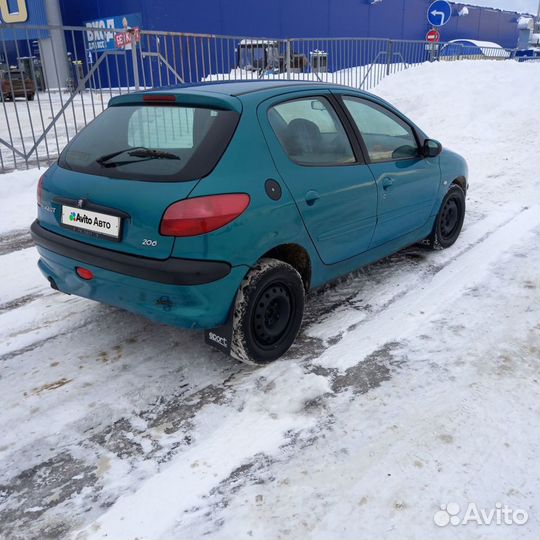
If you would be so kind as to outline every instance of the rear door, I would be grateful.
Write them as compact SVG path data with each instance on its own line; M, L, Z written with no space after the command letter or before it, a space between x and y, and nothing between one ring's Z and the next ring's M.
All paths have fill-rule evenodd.
M439 158L425 158L420 155L419 144L414 129L402 118L381 105L366 99L350 95L342 95L342 101L360 135L372 171L376 181L378 197L377 224L370 247L375 247L411 232L424 226L430 217L440 180Z
M343 121L343 112L335 108L333 95L325 90L316 94L303 92L266 101L259 108L259 119L266 135L269 146L278 170L293 196L317 251L325 264L333 264L354 256L368 249L375 227L377 199L377 193L373 175L363 160L361 150L349 124Z

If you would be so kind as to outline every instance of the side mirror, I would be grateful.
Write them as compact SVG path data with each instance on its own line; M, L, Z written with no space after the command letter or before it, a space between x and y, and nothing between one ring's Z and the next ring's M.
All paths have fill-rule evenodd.
M421 152L424 157L428 157L432 158L438 156L442 151L442 147L441 143L433 139L426 139L423 144Z

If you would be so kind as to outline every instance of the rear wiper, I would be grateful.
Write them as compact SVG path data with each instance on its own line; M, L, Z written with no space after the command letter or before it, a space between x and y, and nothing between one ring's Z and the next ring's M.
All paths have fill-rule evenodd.
M135 157L147 158L168 159L175 159L177 160L181 159L175 154L169 152L158 150L142 148L129 152L128 151L128 155Z
M97 159L96 162L105 167L113 167L126 164L136 163L153 159L169 159L180 160L180 157L172 153L164 151L146 148L147 147L133 147L125 149L116 152L104 155ZM125 152L132 157L137 157L143 159L110 162L109 160Z
M144 147L131 147L124 149L111 153L103 155L96 159L96 163L102 164L110 159L111 159L125 152L127 152L141 149L142 150L146 150L146 148Z

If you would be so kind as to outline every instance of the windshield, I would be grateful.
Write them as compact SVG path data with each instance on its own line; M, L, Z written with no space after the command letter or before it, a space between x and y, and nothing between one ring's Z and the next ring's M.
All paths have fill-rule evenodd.
M185 181L200 178L210 173L217 163L229 143L239 118L237 112L195 107L175 106L155 106L142 105L117 106L108 108L73 139L60 156L59 165L72 170L109 177L161 181ZM108 156L114 156L114 162L111 158L103 160Z

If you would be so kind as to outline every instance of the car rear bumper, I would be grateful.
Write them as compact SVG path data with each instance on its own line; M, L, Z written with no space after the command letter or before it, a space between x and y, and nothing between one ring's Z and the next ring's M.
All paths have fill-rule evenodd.
M31 226L31 235L37 246L78 261L125 275L161 283L176 285L199 285L214 282L227 276L231 270L231 266L228 262L172 258L161 260L147 258L118 252L98 247L71 239L52 232L42 227L36 219Z
M37 245L40 256L38 266L51 285L64 293L72 294L122 308L162 323L188 328L210 328L221 325L226 321L240 283L248 270L247 266L227 266L227 273L217 280L214 267L197 266L195 272L190 260L180 259L168 259L164 261L153 261L152 267L140 266L129 267L130 261L143 259L146 264L149 260L134 256L121 254L68 239L43 228L35 221L31 229L33 238ZM81 279L74 271L79 265L93 272L94 278L90 280ZM163 280L150 279L150 276L159 277ZM116 255L122 255L122 260L117 260ZM194 261L200 264L207 261ZM213 281L207 281L211 275ZM175 261L171 267L170 261ZM179 271L179 277L174 274Z

